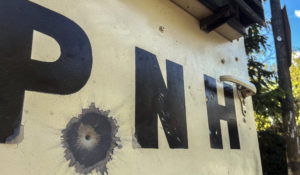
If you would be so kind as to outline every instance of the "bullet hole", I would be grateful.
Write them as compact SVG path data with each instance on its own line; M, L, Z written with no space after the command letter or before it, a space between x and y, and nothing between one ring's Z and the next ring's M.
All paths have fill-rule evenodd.
M163 33L165 29L163 26L159 26L159 31Z
M77 117L73 117L68 123L66 128L62 132L62 142L65 149L65 157L68 162L69 160L69 167L74 166L77 173L84 174L88 174L95 170L103 175L108 174L107 169L107 164L112 158L113 152L115 147L120 145L120 139L116 135L119 128L116 123L116 120L109 116L109 111L104 111L96 108L93 102L88 109L83 109L81 114Z
M225 64L225 59L223 57L221 60L222 65L223 64Z
M239 58L237 57L235 57L235 61L238 62L239 60Z

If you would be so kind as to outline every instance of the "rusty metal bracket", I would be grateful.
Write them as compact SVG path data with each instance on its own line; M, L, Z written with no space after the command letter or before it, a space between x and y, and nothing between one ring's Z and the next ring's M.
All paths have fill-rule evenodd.
M233 76L229 75L223 75L225 76L220 76L220 81L226 81L231 82L236 84L237 88L237 92L239 99L241 103L241 104L242 113L245 117L247 113L247 106L246 108L245 98L249 96L252 96L256 94L256 87L252 84L248 82L243 81Z

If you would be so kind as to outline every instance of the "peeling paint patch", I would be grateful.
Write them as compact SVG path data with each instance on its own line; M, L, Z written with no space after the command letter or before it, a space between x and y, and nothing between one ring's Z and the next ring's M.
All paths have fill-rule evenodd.
M294 138L295 136L293 130L291 133L291 138Z
M132 137L132 145L134 149L137 149L142 148L137 139L135 133Z
M297 137L297 141L298 149L298 154L300 154L300 148L299 141L299 137Z
M109 116L109 111L104 111L96 108L93 102L88 109L83 109L81 114L77 117L73 117L67 125L66 129L62 130L62 138L63 146L65 149L65 157L68 161L70 160L69 166L71 167L74 166L77 173L84 174L88 174L95 170L103 175L104 173L108 174L107 169L107 164L112 158L113 152L115 147L118 146L120 149L120 138L116 136L119 127L116 125L116 120Z
M21 126L17 128L14 133L15 133L14 135L9 137L6 141L5 143L8 144L20 144L24 139L24 127L23 125L19 125Z
M292 121L293 116L293 112L291 110L290 113L288 114L290 114L288 122L288 125L290 125Z

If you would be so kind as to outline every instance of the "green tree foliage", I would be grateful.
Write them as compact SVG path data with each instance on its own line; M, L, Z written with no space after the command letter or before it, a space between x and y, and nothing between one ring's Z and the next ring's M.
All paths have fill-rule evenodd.
M298 130L299 132L300 120L300 85L300 54L299 56L298 52L294 52L292 56L293 56L293 63L291 67L290 66L291 77L293 92L294 97L295 105L296 116L298 117L297 124L299 129Z
M266 65L259 61L256 55L263 54L267 48L267 36L262 33L263 26L255 24L248 29L248 34L245 38L245 47L248 58L248 68L250 80L257 88L257 94L253 98L253 105L255 113L256 126L257 126L259 142L262 164L264 175L287 175L286 150L286 146L284 138L284 131L282 121L281 100L284 96L284 92L278 88L278 82L277 73L275 73L276 69L272 70ZM293 65L291 69L291 74L296 107L299 115L300 105L300 59L294 59ZM297 119L300 125L300 118Z
M264 175L286 175L288 174L287 170L286 153L286 149L284 137L279 135L275 132L271 130L268 130L264 131L259 131L258 133L259 145L261 156L263 172Z
M267 36L262 34L261 33L263 26L262 26L258 24L254 24L248 28L248 33L244 38L245 48L247 55L252 55L256 53L262 52L265 48L266 50L267 42Z
M253 98L253 103L255 114L255 118L257 126L257 130L265 130L269 128L272 128L279 132L283 131L282 128L281 110L280 105L280 100L284 93L278 88L277 76L274 71L269 70L266 65L261 62L257 60L256 55L264 52L267 46L267 36L262 34L262 28L264 27L257 24L255 24L248 28L248 35L245 36L245 46L246 52L248 56L248 69L250 80L257 88L257 94Z
M252 98L255 113L255 117L258 134L260 149L263 171L264 175L287 175L286 150L286 145L284 137L285 133L282 120L281 101L284 97L285 93L278 88L278 80L276 70L276 68L273 70L269 68L257 59L257 55L264 54L267 47L267 36L262 33L263 26L257 24L252 26L248 30L248 34L245 38L245 45L248 58L248 65L250 81L257 87L257 94ZM300 131L300 82L300 54L293 54L293 64L290 69L295 103L294 103L298 118L297 123Z

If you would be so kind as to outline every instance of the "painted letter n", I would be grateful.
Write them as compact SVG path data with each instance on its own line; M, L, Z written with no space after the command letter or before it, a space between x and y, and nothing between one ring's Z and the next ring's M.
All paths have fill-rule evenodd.
M144 50L136 47L135 53L136 55L136 86L135 119L135 135L139 144L143 148L158 148L158 115L159 117L170 148L181 148L185 149L188 148L185 102L184 89L183 70L182 66L170 61L166 60L167 80L167 87L166 87L157 59L155 55Z

